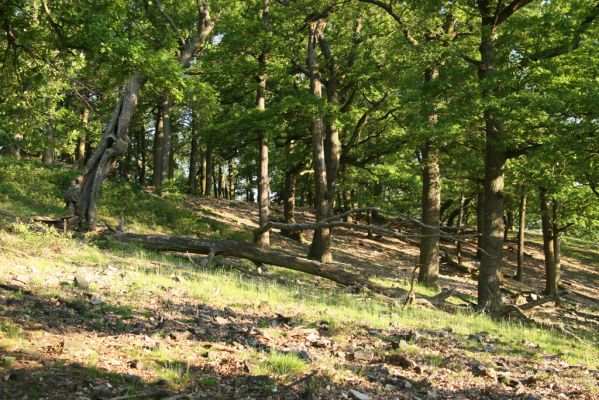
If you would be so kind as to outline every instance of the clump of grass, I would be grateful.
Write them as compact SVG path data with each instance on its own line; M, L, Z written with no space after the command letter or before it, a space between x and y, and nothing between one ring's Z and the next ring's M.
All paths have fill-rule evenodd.
M300 375L306 371L307 367L306 361L291 353L283 353L272 351L266 360L259 364L258 371L263 374L268 375L273 375L279 377L287 377Z

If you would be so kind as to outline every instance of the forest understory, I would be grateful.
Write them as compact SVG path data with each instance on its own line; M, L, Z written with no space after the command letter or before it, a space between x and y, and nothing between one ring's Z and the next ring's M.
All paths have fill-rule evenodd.
M564 246L562 284L567 293L558 305L550 302L531 310L535 320L565 325L582 340L564 337L558 330L539 329L514 320L497 321L476 313L450 313L418 307L403 308L400 298L394 304L355 287L344 288L326 280L277 267L257 266L242 261L228 265L201 266L207 257L181 253L159 253L110 239L110 231L103 229L93 233L66 232L26 222L43 209L57 213L56 202L45 192L46 204L33 196L27 205L15 190L8 190L0 203L5 214L22 214L22 223L0 217L0 297L1 395L7 399L343 399L444 399L448 398L493 399L596 398L598 373L597 330L599 323L598 264L599 250L588 243L573 241ZM257 208L250 203L195 196L173 199L142 192L136 195L146 209L131 216L124 229L149 234L172 234L185 219L177 218L163 224L158 212L174 206L205 224L212 237L246 240L257 224ZM368 238L366 232L335 228L332 249L338 263L380 285L408 289L419 247L396 238L378 237ZM504 300L517 304L542 298L544 265L540 237L531 233L527 238L523 283L513 281L515 254L511 240L505 245ZM476 279L469 274L442 263L440 287L457 291L463 300L476 299ZM308 246L275 233L271 234L272 248L302 257ZM310 222L314 216L309 209L298 209L297 222ZM416 285L416 296L434 296L437 291ZM473 251L465 251L464 265L476 268ZM441 242L442 253L454 254L455 243ZM105 200L108 208L127 191L121 188L121 193ZM106 222L115 225L121 216L106 214ZM272 207L274 221L282 210Z

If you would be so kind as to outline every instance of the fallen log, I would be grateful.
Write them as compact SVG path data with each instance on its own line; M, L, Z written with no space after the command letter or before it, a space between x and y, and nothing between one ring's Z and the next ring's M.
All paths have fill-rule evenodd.
M380 286L361 276L344 270L341 266L333 263L325 264L316 261L294 256L275 250L262 249L249 244L233 240L198 239L184 236L152 235L146 235L130 233L122 233L109 236L115 240L137 244L147 248L159 251L171 251L184 253L209 254L220 256L246 259L255 263L273 265L297 271L324 278L344 286L360 285L375 293L384 295L388 297L396 297L408 293L402 288L387 288Z

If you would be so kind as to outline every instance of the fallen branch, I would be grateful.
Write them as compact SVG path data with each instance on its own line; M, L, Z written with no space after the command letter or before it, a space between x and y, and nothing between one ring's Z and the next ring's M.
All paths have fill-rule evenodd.
M358 207L332 216L313 223L305 223L289 224L273 221L269 221L264 225L254 230L256 236L272 229L277 229L290 231L313 230L321 228L328 228L343 227L381 234L400 239L416 245L419 244L413 240L418 238L428 237L432 235L416 234L405 235L390 229L375 225L366 225L336 221L352 214L367 211L375 211L384 214L400 216L424 228L430 229L437 232L439 237L462 243L468 246L476 248L484 253L485 251L477 246L461 238L469 236L474 237L478 236L478 234L457 235L446 232L439 227L425 224L413 217L397 212L388 212L375 207Z
M327 279L344 286L360 285L375 293L381 294L390 297L396 297L407 292L403 289L382 287L359 275L346 271L337 264L324 264L317 261L307 259L286 254L280 251L262 249L249 244L233 240L196 239L189 237L182 237L162 235L145 235L129 233L124 233L110 236L115 240L139 244L147 248L160 251L172 251L184 253L207 254L212 253L216 256L221 256L246 259L255 263L272 265L310 274Z

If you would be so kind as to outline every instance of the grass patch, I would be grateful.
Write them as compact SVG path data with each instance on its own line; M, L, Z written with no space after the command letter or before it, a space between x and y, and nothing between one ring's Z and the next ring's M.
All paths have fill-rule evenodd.
M274 376L280 378L285 378L300 375L306 371L307 367L306 361L291 353L282 353L273 351L269 354L268 358L259 364L255 372L259 374Z

